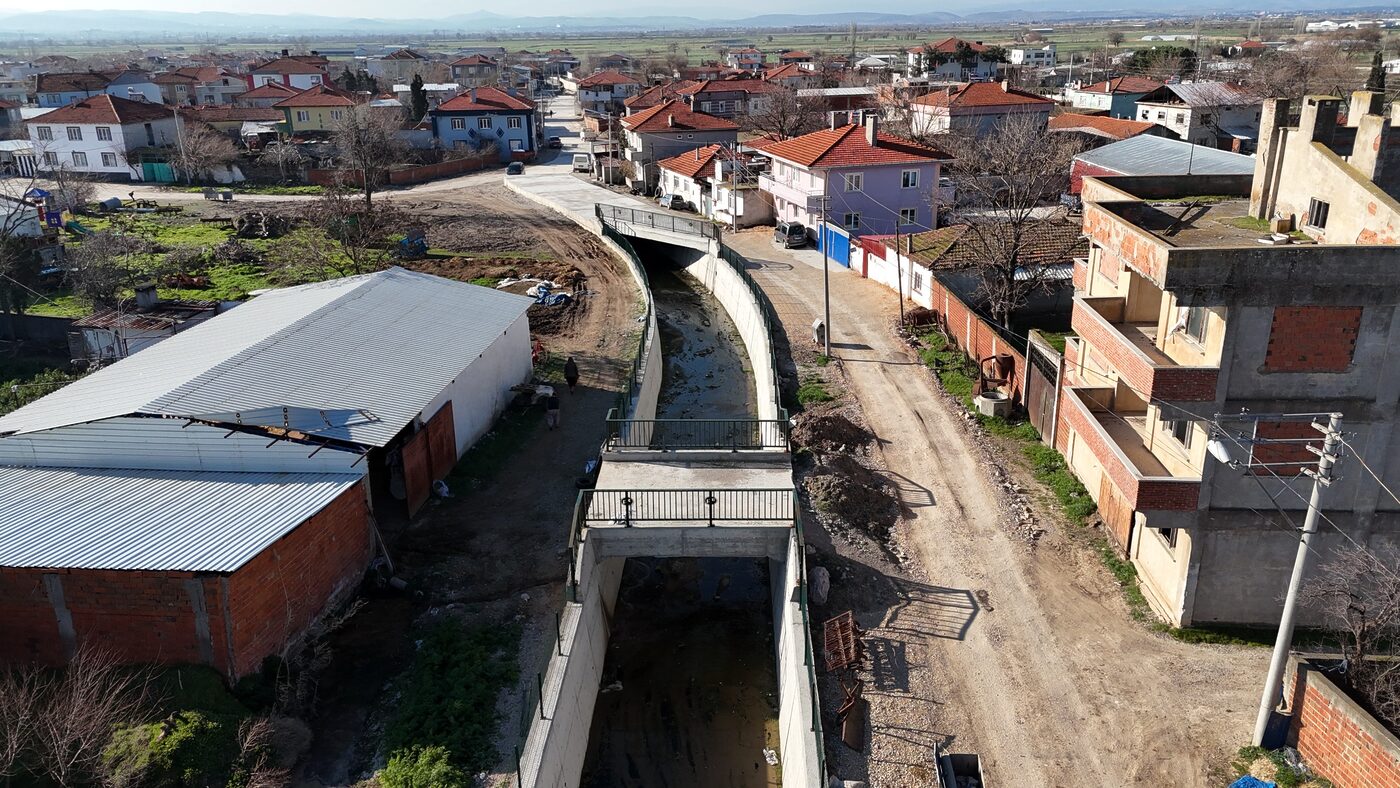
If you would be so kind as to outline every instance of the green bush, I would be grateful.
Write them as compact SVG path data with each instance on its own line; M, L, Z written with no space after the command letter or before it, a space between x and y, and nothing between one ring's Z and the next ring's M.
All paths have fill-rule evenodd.
M424 748L415 747L405 751L396 752L389 760L385 768L377 777L384 788L466 788L470 783L466 773L452 763L450 755L444 747L435 746Z
M797 391L797 401L804 406L820 403L829 402L835 399L822 382L817 380L808 380L800 385Z
M484 626L465 628L456 621L445 621L428 632L404 680L401 704L386 731L386 750L396 753L416 748L445 748L452 763L471 775L491 767L497 761L493 741L498 719L494 712L499 692L518 678L517 655L520 633L518 626Z
M202 786L214 783L223 784L222 777L230 773L238 752L236 718L211 716L195 711L181 711L161 722L124 726L115 731L111 742L102 754L113 786L149 786L156 788L183 786Z
M82 376L60 369L47 369L27 378L18 378L0 383L0 414L1 416L55 391Z

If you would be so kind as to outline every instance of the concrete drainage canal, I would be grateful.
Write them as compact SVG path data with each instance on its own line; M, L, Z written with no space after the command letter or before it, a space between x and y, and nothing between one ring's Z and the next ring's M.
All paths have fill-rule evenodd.
M638 389L649 393L631 407L648 418L624 416L616 434L649 436L641 440L608 443L595 489L582 491L571 528L568 600L560 619L558 651L538 678L537 710L520 754L520 783L527 788L596 788L630 786L769 788L780 785L808 788L824 785L821 733L805 589L804 553L787 449L785 416L777 402L768 330L761 300L742 271L711 242L703 249L630 239L650 285L657 330ZM723 431L722 445L706 442Z

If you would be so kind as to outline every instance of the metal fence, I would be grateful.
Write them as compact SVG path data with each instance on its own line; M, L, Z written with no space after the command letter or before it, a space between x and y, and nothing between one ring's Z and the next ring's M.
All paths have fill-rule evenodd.
M769 335L771 351L769 361L773 388L771 395L775 403L779 403L778 414L783 420L787 420L787 410L781 406L781 387L777 364L775 327L778 323L776 312L766 294L747 269L748 260L722 242L719 247L719 255L741 278L759 306L765 329Z
M720 228L712 222L706 219L690 218L670 212L643 210L599 203L596 207L596 214L605 228L611 226L625 232L640 228L646 228L686 235L693 235L718 240L720 236Z
M826 775L826 757L821 712L820 696L816 671L815 655L812 643L812 630L808 592L806 549L800 512L800 508L797 503L797 493L793 490L792 495L795 509L794 528L797 544L797 556L802 565L799 575L799 603L804 631L804 657L812 706L812 723L811 732L815 738L818 758L818 775Z
M609 431L606 448L610 450L629 449L673 450L713 450L730 451L776 449L787 449L789 425L786 420L737 419L664 419L642 420L621 418L617 409L609 413L607 421Z
M637 350L632 359L630 371L623 390L619 393L615 413L630 414L634 395L641 383L644 372L649 335L651 329L653 309L653 301L645 268L635 250L627 238L604 222L602 228L605 236L616 243L629 258L628 262L639 272L640 279L644 284L645 310L641 319L642 329Z
M649 523L686 523L713 526L726 522L764 523L775 522L790 526L797 515L792 488L760 489L654 489L598 489L581 491L576 511L577 523L581 527L614 526L628 527Z

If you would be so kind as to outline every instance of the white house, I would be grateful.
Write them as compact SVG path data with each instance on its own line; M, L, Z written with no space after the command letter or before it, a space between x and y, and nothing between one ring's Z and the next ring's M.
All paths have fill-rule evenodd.
M664 192L678 195L687 201L700 214L715 221L743 228L770 222L773 216L772 205L757 187L757 173L750 165L753 156L714 143L658 162L659 188Z
M1053 67L1056 63L1056 45L1052 43L1047 43L1042 47L1022 46L1014 47L1007 50L1008 61L1011 65L1037 67Z
M578 106L584 111L605 112L620 111L626 98L633 96L641 90L641 84L637 79L614 70L603 70L577 80L576 85Z
M624 117L619 121L625 133L626 147L625 156L635 169L633 180L650 185L655 183L657 175L654 162L710 145L736 143L739 125L731 120L693 111L680 101L673 99Z
M1137 120L1152 122L1165 127L1180 139L1191 143L1248 153L1258 135L1262 99L1240 87L1222 82L1196 82L1165 85L1137 100Z
M971 81L991 79L997 74L998 60L986 56L989 48L978 41L967 41L953 37L938 42L922 45L907 49L907 72L909 77L926 77L954 81ZM960 55L967 59L959 60Z
M915 98L910 104L910 124L915 134L939 134L955 131L986 135L1009 115L1032 115L1041 128L1045 127L1055 103L1050 99L1013 88L1004 82L975 82L956 85Z
M104 94L79 100L27 122L29 138L39 158L39 171L67 170L109 177L124 176L133 181L145 180L139 156L134 153L137 149L166 147L177 145L178 121L172 109L162 105L124 99Z
M251 87L256 88L272 82L279 83L300 90L305 90L331 81L326 71L326 59L318 56L284 56L260 65L250 72Z

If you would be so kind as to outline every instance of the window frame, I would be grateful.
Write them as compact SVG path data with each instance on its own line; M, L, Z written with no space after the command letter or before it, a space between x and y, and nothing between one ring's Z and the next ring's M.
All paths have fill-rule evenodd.
M860 229L862 216L860 212L845 212L842 218L842 227L849 232L855 232ZM854 217L854 222L851 221Z
M1318 229L1325 229L1330 213L1330 203L1314 197L1310 198L1307 225Z
M36 133L36 139L40 141L52 141L53 139L52 127L41 125L35 127Z
M1186 318L1182 328L1183 335L1195 342L1204 345L1207 332L1209 309L1203 306L1188 306Z
M850 173L843 173L843 191L848 193L853 192L858 193L863 191L863 172L854 172Z
M1192 428L1192 422L1188 419L1173 419L1164 421L1166 429L1183 449L1189 450L1192 446L1194 431Z
M519 116L508 116L507 121L507 128L514 130L523 129L523 118Z
M65 128L68 141L83 141L83 136L81 126L66 126Z
M101 158L102 166L112 168L119 166L116 154L112 152L101 152Z
M917 189L919 186L919 170L915 169L907 169L901 171L901 189Z
M309 110L296 110L296 122L309 122L310 119Z
M96 126L96 139L99 141L113 141L111 126Z
M43 159L46 167L59 167L59 162L57 153L53 151L47 151L43 153Z
M491 116L478 116L476 130L490 130L493 126L493 120Z
M450 125L450 130L466 130L466 117L449 117Z
M898 223L900 227L911 227L917 225L918 217L918 208L903 208L899 209Z
M83 151L72 151L71 156L74 167L88 167L88 160L87 153Z

